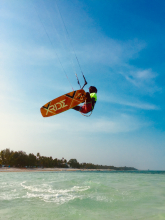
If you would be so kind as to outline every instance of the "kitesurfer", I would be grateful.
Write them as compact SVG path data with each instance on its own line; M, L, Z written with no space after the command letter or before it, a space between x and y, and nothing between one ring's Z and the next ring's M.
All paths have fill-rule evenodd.
M90 86L89 88L89 92L86 93L86 98L85 102L83 106L76 106L71 109L73 109L77 111L79 111L84 114L88 114L87 113L92 111L93 110L97 100L97 88L93 86Z

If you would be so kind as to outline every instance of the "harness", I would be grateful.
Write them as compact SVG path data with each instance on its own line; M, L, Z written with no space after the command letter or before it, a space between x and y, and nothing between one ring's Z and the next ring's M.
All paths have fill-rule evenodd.
M86 113L83 113L80 111L81 114L86 117L90 117L91 116L94 109L94 107L96 103L96 101L93 103L92 101L84 104L85 105L86 105L90 103L92 104L92 110L91 110L89 115L87 115L89 112L85 114ZM93 98L95 98L97 101L97 94L96 97L91 97ZM91 96L92 92L90 95ZM82 106L83 106L83 105L82 104Z

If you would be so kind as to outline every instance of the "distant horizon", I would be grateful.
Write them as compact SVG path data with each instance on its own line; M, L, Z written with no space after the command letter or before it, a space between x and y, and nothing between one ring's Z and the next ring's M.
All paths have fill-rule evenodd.
M82 165L85 164L90 164L96 166L110 167L119 168L128 168L137 169L133 167L125 167L127 166L120 167L116 167L112 165L108 165L94 164L92 162L86 163L88 162L83 162L79 163L76 158L72 158L68 160L67 160L64 158L60 159L58 158L54 158L51 156L47 157L43 155L42 155L38 152L36 155L32 153L27 154L25 151L15 151L11 150L8 148L9 149L4 149L0 151L0 164L1 166L10 167L10 166L13 167L13 165L11 166L12 161L16 160L14 159L13 158L15 153L19 153L20 152L24 153L22 156L21 154L19 158L18 156L19 160L21 156L22 158L21 162L24 158L23 156L26 155L30 157L32 155L33 155L37 158L35 159L46 158L48 159L52 157L52 160L57 160L59 162L57 163L62 162L62 164L61 165L65 163L65 164L69 165L71 160L76 160L78 164ZM34 168L34 165L26 165L28 164L21 166L22 167L30 167ZM100 168L84 168L87 169L102 169ZM36 168L36 166L45 167L45 165L35 165ZM6 160L6 164L2 161L5 160ZM104 169L111 169L109 168L101 168ZM50 167L48 166L48 168L52 168ZM9 159L10 161L10 162L8 161ZM16 167L19 168L19 167L20 166ZM7 160L6 158L7 155ZM13 163L15 163L14 161ZM15 165L14 166L15 168ZM60 165L59 166L60 168Z
M139 169L133 166L134 167L128 167L123 165L123 166L120 167L122 168L126 167L127 168L131 168L135 169L139 171L165 171L165 170L158 170L144 169L146 170L142 169ZM110 166L118 168L120 168L112 165L100 164L94 164L91 162L79 162L79 161L77 162L81 164L85 163L101 166ZM53 159L62 160L67 160L64 158L60 158L62 159L57 158L53 158ZM75 158L70 158L66 163L70 162L69 161L69 160L74 159L78 160ZM39 151L36 155L35 154L31 152L32 153L28 153L31 154L35 155L37 157L37 154L39 153L40 155ZM41 157L45 157L47 156L41 155L39 156ZM28 155L26 152L20 150L20 152L23 152L27 154ZM7 149L2 149L4 150L0 150L3 151ZM14 152L14 151L9 149L9 150ZM0 155L1 157L1 153L0 151ZM47 157L51 157L53 156L49 156ZM0 164L0 165L4 165L2 164Z

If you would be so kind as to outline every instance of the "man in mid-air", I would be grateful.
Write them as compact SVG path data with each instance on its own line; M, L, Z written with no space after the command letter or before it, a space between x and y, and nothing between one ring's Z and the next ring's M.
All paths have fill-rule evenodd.
M88 114L87 113L92 111L93 110L97 100L97 88L93 86L90 86L89 88L89 92L86 93L86 98L85 102L83 106L76 106L71 109L73 109L77 111L79 111L84 114Z

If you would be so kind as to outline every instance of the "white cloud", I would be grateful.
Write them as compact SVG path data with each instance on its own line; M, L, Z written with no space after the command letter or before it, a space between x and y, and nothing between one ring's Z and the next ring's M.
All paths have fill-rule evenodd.
M145 46L144 42L139 42L136 40L134 40L126 42L120 42L116 40L102 36L98 35L94 40L89 43L85 45L82 45L79 54L84 61L85 62L92 62L98 64L103 64L111 67L115 65L121 66L125 65L125 61L126 63L129 59L133 59L136 56L138 52L142 50Z
M137 69L135 70L130 70L130 72L128 73L123 73L123 74L127 80L134 84L135 85L140 87L143 84L150 84L154 83L153 80L154 79L157 77L157 74L155 73L150 69L142 70Z
M129 64L129 61L137 58L140 52L147 47L146 43L142 41L139 41L136 39L128 41L120 41L103 36L99 33L95 33L96 37L86 43L79 45L79 50L75 52L79 55L78 56L83 63L84 64L88 63L89 64L94 65L100 69L102 68L98 65L102 65L105 67L111 68L111 74L119 74L123 75L127 82L138 88L142 89L143 92L148 93L152 93L162 90L156 84L156 77L159 75L150 68L146 69L139 68L135 66Z
M160 108L153 104L145 103L140 102L134 103L124 101L120 103L120 104L132 107L141 109L146 110L159 110Z
M130 66L129 69L129 71L120 72L125 78L128 81L133 85L140 89L144 92L147 93L152 94L156 92L161 91L161 88L157 86L155 80L158 75L158 74L152 71L152 69L143 69L143 70L133 67Z
M45 65L49 60L49 64L52 60L57 60L57 57L55 52L52 47L51 49L47 47L43 46L32 45L28 44L24 44L24 46L18 44L14 45L7 43L0 44L1 52L0 56L3 62L3 63L7 65L7 63L11 64L13 61L15 64L19 64L21 63L25 65L30 64L41 65ZM58 54L61 54L59 51Z
M153 93L162 90L156 84L156 77L159 75L150 68L146 69L139 68L135 66L129 64L129 61L137 58L142 50L146 48L146 44L142 41L135 40L129 41L124 42L115 40L104 36L96 32L96 37L89 42L80 46L79 47L79 51L75 51L80 59L84 64L88 63L97 67L102 68L98 65L102 65L105 67L111 68L111 71L108 71L112 74L121 74L126 79L127 83L131 83L131 85L142 90L145 93L153 94Z
M57 140L62 138L64 142L67 142L67 137L74 134L75 137L90 135L115 134L135 131L145 126L148 126L149 124L145 122L138 119L137 117L125 114L118 115L112 118L103 117L98 119L96 118L92 118L84 120L80 114L76 116L73 114L79 114L76 112L70 112L74 110L71 110L67 113L65 112L59 115L48 118L42 118L38 108L38 113L33 115L31 111L28 115L23 112L21 113L11 113L9 109L5 112L1 110L0 118L1 120L1 145L5 144L6 140L9 142L17 144L21 140L26 140L42 138L43 134L45 138L45 142L48 139L55 139Z
M120 115L117 116L119 117L115 117L111 119L109 118L103 118L96 120L91 124L87 125L89 129L88 132L92 131L102 133L120 133L131 132L135 130L137 130L144 126L146 126L146 124L141 122L136 118L135 117L124 114Z
M156 78L157 74L151 71L153 70L150 69L146 69L148 70L144 70L140 71L140 70L136 72L136 78L141 79L147 80L151 79Z
M99 95L99 101L107 102L112 103L113 103L117 104L131 107L145 110L157 110L161 109L157 106L153 104L139 101L134 99L136 101L130 101L130 97L124 98L122 100L122 97L115 96L111 94L106 95L108 94L106 93L107 94L102 93L100 94Z

